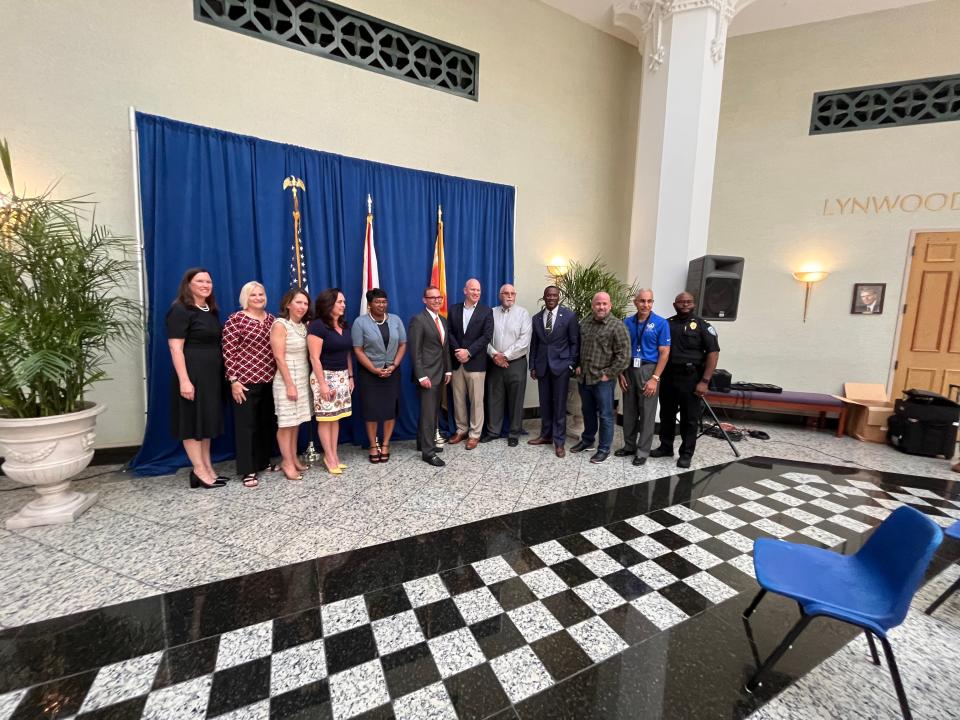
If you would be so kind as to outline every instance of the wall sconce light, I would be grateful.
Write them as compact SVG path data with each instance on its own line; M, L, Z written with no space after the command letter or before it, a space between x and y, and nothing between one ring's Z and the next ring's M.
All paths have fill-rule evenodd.
M806 323L810 294L813 284L821 281L827 277L829 273L825 271L815 270L809 270L805 271L797 271L792 274L796 280L805 284L804 302L803 311L803 322Z
M566 259L559 257L554 257L546 267L547 272L549 276L555 279L564 275L568 272L569 268Z

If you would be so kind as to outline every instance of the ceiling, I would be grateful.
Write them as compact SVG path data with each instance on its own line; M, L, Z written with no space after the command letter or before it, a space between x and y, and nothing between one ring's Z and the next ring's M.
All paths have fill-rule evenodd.
M892 9L927 2L931 0L756 0L732 19L728 35L734 36L805 24L872 12ZM637 41L630 32L613 24L612 6L615 0L541 0L545 3L588 24L635 45Z

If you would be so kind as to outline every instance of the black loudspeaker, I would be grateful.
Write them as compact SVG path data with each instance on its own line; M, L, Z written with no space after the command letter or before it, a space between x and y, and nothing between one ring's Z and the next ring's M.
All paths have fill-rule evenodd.
M717 368L714 372L711 378L708 388L710 391L729 393L731 391L732 375L729 371Z
M689 261L686 291L694 295L696 302L695 313L707 320L731 321L736 319L745 258L739 257L709 255Z

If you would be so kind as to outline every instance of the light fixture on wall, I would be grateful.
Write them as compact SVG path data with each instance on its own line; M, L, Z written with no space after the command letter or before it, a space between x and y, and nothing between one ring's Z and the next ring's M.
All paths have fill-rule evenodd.
M813 284L821 281L827 277L829 273L821 270L809 269L811 270L801 270L793 272L793 277L798 281L804 283L805 287L803 311L803 322L806 323L810 294Z
M546 267L547 272L550 277L556 279L566 274L569 269L569 265L567 264L567 260L559 256L555 256Z

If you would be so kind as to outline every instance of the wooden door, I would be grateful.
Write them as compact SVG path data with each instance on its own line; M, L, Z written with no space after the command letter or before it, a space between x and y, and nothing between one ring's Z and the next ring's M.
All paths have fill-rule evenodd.
M956 399L960 382L960 232L930 232L916 234L906 297L906 302L895 370L892 397L899 398L902 390L914 388L930 390Z

